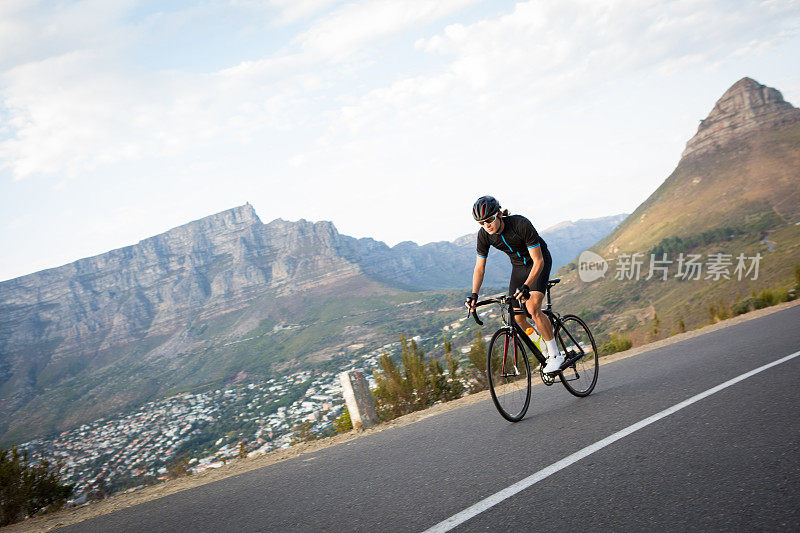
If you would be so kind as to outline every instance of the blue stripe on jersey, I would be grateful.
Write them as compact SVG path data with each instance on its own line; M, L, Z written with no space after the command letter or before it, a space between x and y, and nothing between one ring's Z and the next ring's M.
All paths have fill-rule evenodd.
M483 258L487 258L487 256L485 255L477 254L477 256Z
M514 252L514 250L510 247L502 234L501 233L501 238L506 245L509 249L509 251L516 253L517 256L523 259L523 263L525 266L526 262L526 259L522 257L519 253L520 252Z
M529 246L528 248L529 250L540 246L540 243L537 243L537 244L533 246Z

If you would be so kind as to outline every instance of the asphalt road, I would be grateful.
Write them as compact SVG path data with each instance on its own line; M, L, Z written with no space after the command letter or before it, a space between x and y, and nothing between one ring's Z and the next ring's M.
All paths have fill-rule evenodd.
M64 532L218 531L422 531L579 450L648 417L737 376L800 350L800 306L602 366L598 386L587 399L571 397L562 386L534 386L532 405L524 420L513 425L500 417L489 400L263 468L59 529ZM748 378L641 429L576 462L459 525L454 531L674 530L687 531L800 531L800 360L800 356Z

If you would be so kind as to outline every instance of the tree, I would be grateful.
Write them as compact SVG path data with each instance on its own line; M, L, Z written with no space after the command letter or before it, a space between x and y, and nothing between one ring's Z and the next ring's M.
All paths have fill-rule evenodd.
M431 389L426 370L426 366L423 351L417 345L413 338L409 343L404 335L400 335L401 351L401 361L407 385L412 393L411 400L412 410L417 410L425 408L432 403L433 392Z
M651 333L653 340L658 340L660 333L660 320L657 314L658 313L654 313L654 317L653 317Z
M389 420L410 412L412 405L413 394L401 368L397 366L389 355L385 353L378 358L379 371L377 368L374 372L377 386L374 392L377 413L382 420Z
M471 372L475 382L472 387L473 392L488 389L487 360L487 351L480 328L477 332L469 353L470 362L472 366Z
M427 369L428 383L431 396L429 400L431 404L439 400L444 401L450 398L450 386L444 374L444 369L436 358L432 356L428 360Z
M377 386L373 393L376 400L376 410L381 420L389 420L416 410L424 409L438 401L445 401L462 396L463 387L455 376L459 364L453 359L450 343L446 338L445 346L451 377L449 381L441 364L434 356L427 357L413 339L409 341L405 335L400 335L401 354L399 367L388 354L384 353L378 358L378 368L374 372Z
M246 458L248 455L244 441L241 441L239 446L238 457L241 459Z
M685 325L682 319L679 319L677 327L679 333L683 333L687 330L686 329Z
M450 341L445 336L444 340L445 358L448 370L449 380L449 396L447 400L457 399L461 397L464 391L464 387L459 378L458 372L459 362L457 358L453 355Z
M290 443L293 446L300 443L304 442L308 442L312 441L317 440L318 436L317 434L313 432L311 422L307 421L302 423L298 426L295 434Z
M0 526L5 526L27 517L33 516L42 511L46 512L61 508L74 491L74 486L60 483L61 466L44 459L38 465L29 461L27 451L20 452L14 445L11 449L0 449Z
M189 461L188 456L184 455L173 458L166 466L167 472L167 477L170 479L177 479L189 475L190 473Z

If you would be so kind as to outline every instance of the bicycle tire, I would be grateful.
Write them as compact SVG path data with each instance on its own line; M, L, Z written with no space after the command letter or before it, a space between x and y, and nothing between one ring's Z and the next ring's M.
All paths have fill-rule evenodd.
M599 366L597 347L591 331L582 319L574 315L566 315L560 318L560 326L557 332L557 341L559 348L564 351L566 360L578 355L579 350L585 352L585 356L560 372L560 380L567 390L572 394L578 397L588 396L594 388L597 382ZM591 346L591 351L587 350Z
M517 422L523 418L530 404L531 392L531 376L530 363L521 340L514 338L514 333L506 329L499 329L493 336L490 342L487 357L487 377L492 399L499 413L506 419L512 422ZM513 353L509 354L509 347L516 347L517 360L513 361ZM504 373L503 358L508 363L516 363L508 367L508 371Z

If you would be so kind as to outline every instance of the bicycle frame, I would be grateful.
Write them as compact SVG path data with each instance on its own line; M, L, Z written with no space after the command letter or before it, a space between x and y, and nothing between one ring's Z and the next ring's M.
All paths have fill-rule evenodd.
M511 297L503 296L478 303L475 308L492 303L498 303L501 307L501 314L504 325L502 329L512 333L515 371L517 363L517 338L522 339L523 344L527 346L530 351L542 366L546 366L546 359L542 353L513 317L518 314L526 314L521 310L515 310L510 303ZM550 318L553 328L554 338L560 342L562 350L568 355L564 341L560 336L562 325L560 316L552 310L549 287L546 294L547 300L546 307L541 311ZM562 369L569 367L586 355L583 348L568 330L564 330L574 345L578 347L580 352L565 360L561 365ZM501 370L503 375L507 375L505 367L506 362L505 354ZM473 311L474 318L480 326L484 323L477 318L477 313ZM504 354L508 353L508 339L504 348Z

